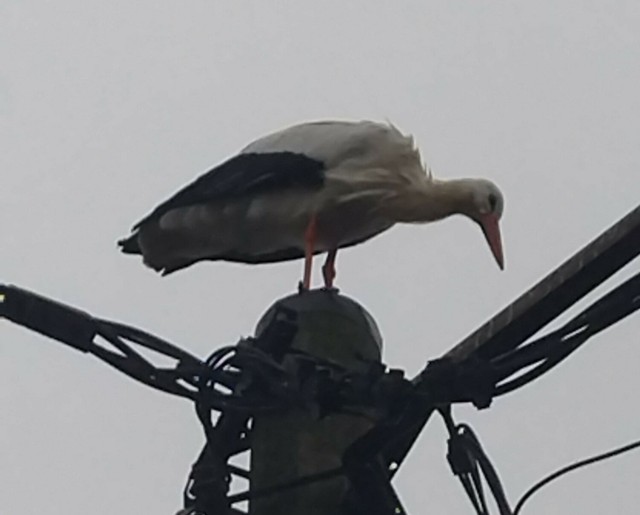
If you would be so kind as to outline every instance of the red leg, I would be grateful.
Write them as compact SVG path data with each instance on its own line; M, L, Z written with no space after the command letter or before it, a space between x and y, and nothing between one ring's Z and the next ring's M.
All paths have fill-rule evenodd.
M305 254L304 269L302 285L301 284L303 290L309 290L311 281L312 261L315 248L316 236L316 227L317 223L315 214L311 219L305 231L304 239L305 241Z
M323 275L325 288L329 289L333 289L333 282L336 276L335 263L337 253L337 249L333 249L328 252L327 257L325 263L322 268Z

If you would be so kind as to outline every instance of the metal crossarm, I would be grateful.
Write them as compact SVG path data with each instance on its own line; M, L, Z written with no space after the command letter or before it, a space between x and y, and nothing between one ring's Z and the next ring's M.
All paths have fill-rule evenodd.
M58 341L80 351L91 354L135 379L157 389L191 399L195 397L196 388L199 377L208 370L201 361L178 347L139 329L122 324L99 319L77 309L14 286L0 285L0 316ZM146 348L178 362L174 368L164 368L158 367L136 350L136 346L141 350Z
M92 342L97 332L97 325L91 316L79 310L14 286L0 284L0 316L12 321L17 324L59 341L83 352L89 352L93 346Z

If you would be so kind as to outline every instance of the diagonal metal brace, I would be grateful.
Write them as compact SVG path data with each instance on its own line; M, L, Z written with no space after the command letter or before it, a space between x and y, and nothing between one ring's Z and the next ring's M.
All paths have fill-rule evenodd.
M478 357L490 359L515 348L575 303L593 289L640 254L640 205L578 252L448 352L444 356L456 362L462 361L473 353L477 353Z

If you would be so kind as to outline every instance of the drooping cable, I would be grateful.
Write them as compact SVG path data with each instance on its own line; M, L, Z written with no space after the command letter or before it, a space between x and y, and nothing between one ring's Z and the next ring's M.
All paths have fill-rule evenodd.
M590 338L623 318L640 309L640 272L602 297L559 329L552 332L520 348L495 358L492 362L498 382L505 379L526 367L539 363L532 368L511 380L497 384L494 396L504 395L529 383L556 366L576 350Z
M550 474L539 481L526 491L518 501L514 510L513 515L519 515L524 505L535 493L548 484L562 476L578 469L625 453L635 449L640 448L640 439L633 442L606 452L575 462L561 468Z

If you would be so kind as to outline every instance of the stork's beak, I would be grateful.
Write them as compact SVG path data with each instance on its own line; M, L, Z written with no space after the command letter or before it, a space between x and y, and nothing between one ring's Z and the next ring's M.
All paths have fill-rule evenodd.
M502 271L504 268L504 260L499 221L497 216L493 213L490 213L481 215L478 221L493 255L497 263Z

